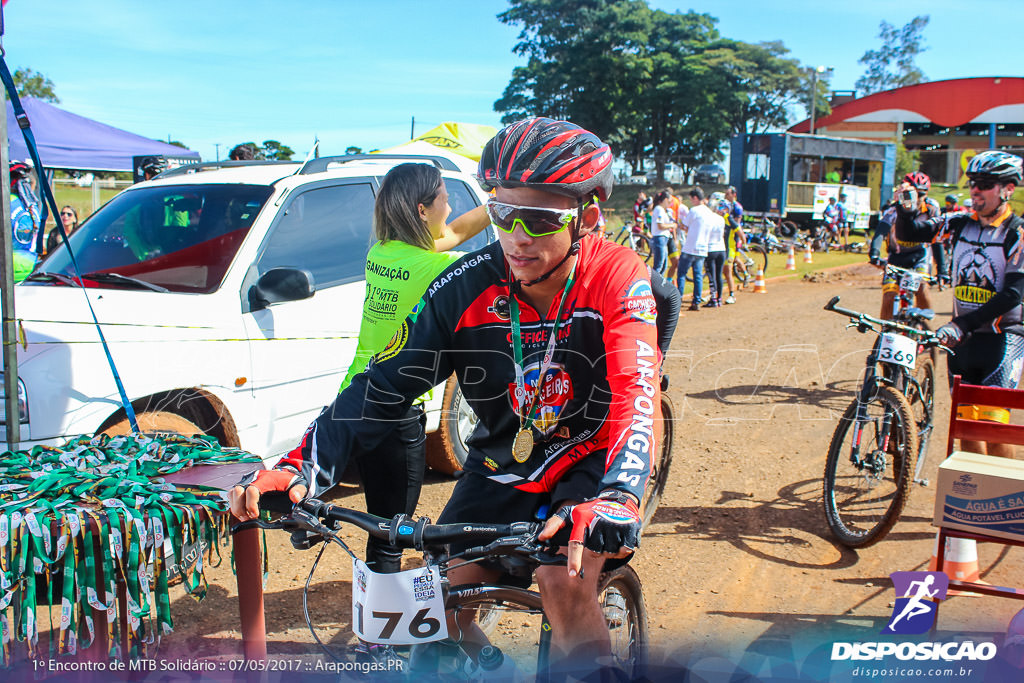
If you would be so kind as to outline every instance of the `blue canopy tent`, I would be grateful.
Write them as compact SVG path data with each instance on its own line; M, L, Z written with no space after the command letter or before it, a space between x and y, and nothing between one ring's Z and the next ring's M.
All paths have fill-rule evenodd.
M133 156L146 155L159 155L194 158L197 163L200 159L199 153L141 136L71 113L36 98L25 96L20 99L30 122L43 166L47 168L99 171L133 171ZM7 101L7 128L11 160L23 160L29 157L21 131L14 117L12 105Z

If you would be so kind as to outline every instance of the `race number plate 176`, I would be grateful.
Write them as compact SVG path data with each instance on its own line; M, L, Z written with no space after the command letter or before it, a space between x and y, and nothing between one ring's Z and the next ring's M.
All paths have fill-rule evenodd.
M437 568L429 566L390 574L382 574L371 571L362 560L353 559L353 631L360 639L372 643L396 645L408 645L441 640L448 636L439 572Z
M916 342L908 337L892 333L885 333L880 336L879 356L878 360L882 362L895 363L913 369L915 365L917 346Z

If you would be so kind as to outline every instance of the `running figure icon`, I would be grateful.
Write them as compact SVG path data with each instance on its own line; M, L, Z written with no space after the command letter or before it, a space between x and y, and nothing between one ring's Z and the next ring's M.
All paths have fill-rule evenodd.
M898 597L893 608L892 617L882 633L919 634L931 629L936 608L935 600L945 600L948 584L948 577L942 572L895 572L891 575Z

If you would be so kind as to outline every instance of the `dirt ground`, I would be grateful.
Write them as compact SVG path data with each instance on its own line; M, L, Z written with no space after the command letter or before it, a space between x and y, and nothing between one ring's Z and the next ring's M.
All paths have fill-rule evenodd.
M895 597L889 575L892 571L926 569L936 532L931 525L936 470L944 452L949 408L944 362L939 362L936 436L931 443L927 472L934 484L926 489L915 484L900 522L883 542L857 553L832 542L822 513L821 490L825 455L840 412L850 402L873 337L844 329L845 319L821 309L834 294L848 307L876 315L880 299L878 270L863 265L802 280L769 279L767 294L742 293L736 305L683 314L667 364L677 416L671 476L660 507L633 563L644 585L655 658L674 665L714 662L714 656L735 662L752 652L815 646L833 632L873 640L889 618ZM202 603L172 592L174 633L164 639L161 656L211 657L240 651L235 581L227 561L208 572L210 591ZM292 550L285 534L268 534L270 568L266 586L267 635L272 656L317 653L302 616L301 590L315 554ZM340 647L350 641L350 562L339 550L331 549L317 570L312 605L324 639ZM1003 633L1019 603L987 597L954 597L942 605L938 627L943 631ZM982 577L995 584L1024 585L1019 551L1003 552L1001 546L980 547ZM436 517L450 493L452 480L430 474L418 511ZM948 319L952 308L949 290L932 295L939 323ZM341 503L362 506L360 488L347 485L340 495ZM362 556L364 542L349 534L350 547ZM513 635L524 626L505 627Z

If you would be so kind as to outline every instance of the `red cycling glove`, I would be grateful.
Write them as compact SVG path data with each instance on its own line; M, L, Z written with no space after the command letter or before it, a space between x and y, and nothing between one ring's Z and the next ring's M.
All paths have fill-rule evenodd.
M255 487L262 494L270 492L286 492L298 485L308 486L305 477L297 470L289 466L284 466L279 469L259 470L246 475L237 485L244 489L250 486Z
M623 548L633 550L639 546L641 522L637 504L632 497L618 491L605 491L596 498L577 505L564 507L555 514L566 520L571 519L573 525L569 542L580 542L588 549L594 552L616 554Z

